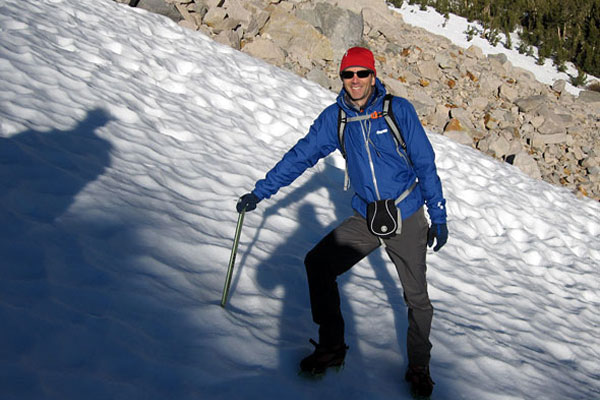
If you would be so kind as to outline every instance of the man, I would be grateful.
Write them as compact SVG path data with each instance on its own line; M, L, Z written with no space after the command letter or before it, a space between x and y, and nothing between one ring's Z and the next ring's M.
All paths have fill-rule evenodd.
M406 151L400 146L382 115L385 88L376 76L374 57L369 49L354 46L346 52L341 61L340 71L343 87L335 103L325 109L314 122L306 136L299 141L265 177L257 182L253 191L242 196L237 205L238 212L254 210L258 202L276 193L280 188L290 184L308 168L336 149L342 149L338 135L339 109L343 109L348 119L343 138L347 168L347 175L355 193L351 202L355 213L321 240L307 255L305 259L313 320L319 327L319 343L310 340L316 347L313 353L301 361L300 370L311 373L323 373L329 367L342 365L347 349L344 338L344 322L340 309L340 301L336 277L346 271L382 244L396 267L404 290L409 322L407 340L409 363L405 378L418 396L429 396L434 386L429 371L431 345L429 338L433 309L427 292L426 273L426 250L436 242L435 251L439 250L447 241L446 213L441 184L434 161L434 152L413 107L406 99L394 97L391 102L391 108L406 144ZM385 199L393 199L401 216L401 230L391 237L381 238L372 233L366 221L368 204ZM432 223L430 228L424 214L425 204Z

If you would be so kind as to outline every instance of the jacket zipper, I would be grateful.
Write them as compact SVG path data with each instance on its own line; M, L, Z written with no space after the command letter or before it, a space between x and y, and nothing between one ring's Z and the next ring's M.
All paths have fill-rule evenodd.
M373 182L377 200L381 200L381 198L378 187L377 179L375 174L375 170L373 161L369 146L369 135L366 131L364 125L368 124L365 121L363 126L363 121L359 121L361 126L361 130L363 135L364 142L368 158ZM368 131L370 131L370 120L368 126Z
M377 200L381 200L381 196L378 188L377 177L376 179L375 169L372 157L369 146L369 139L370 129L371 125L369 120L368 123L367 131L366 133L365 126L367 123L366 121L360 121L359 120L364 141L366 151L368 158L374 187ZM380 96L378 96L371 104L376 104ZM365 110L361 110L362 113ZM363 122L366 124L363 126Z

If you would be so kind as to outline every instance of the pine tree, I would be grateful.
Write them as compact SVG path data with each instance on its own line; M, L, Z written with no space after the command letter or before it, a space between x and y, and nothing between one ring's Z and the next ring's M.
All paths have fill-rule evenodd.
M521 27L520 37L523 43L519 47L519 51L529 53L532 45L538 48L538 62L543 63L548 58L552 58L557 68L564 69L566 61L572 61L586 73L600 75L600 0L428 0L408 0L412 4L428 4L433 6L441 13L446 15L450 12L463 16L470 22L478 21L483 27L482 37L486 37L493 45L498 39L498 32L503 32L506 37L505 47L513 47L509 36L517 27ZM466 32L468 36L473 34L473 30Z

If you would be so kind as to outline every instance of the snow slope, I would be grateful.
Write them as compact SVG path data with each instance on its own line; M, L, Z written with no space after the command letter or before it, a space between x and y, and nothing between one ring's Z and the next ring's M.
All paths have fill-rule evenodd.
M167 19L105 0L3 0L0 4L0 336L0 399L275 399L410 399L404 377L406 312L397 276L382 252L376 252L340 279L350 349L345 370L311 382L296 376L298 360L312 350L307 338L317 336L310 315L302 256L336 223L351 213L338 154L326 159L246 217L227 309L219 305L236 222L235 203L305 132L321 110L336 96L307 81L179 27ZM600 399L599 330L600 204L578 199L565 190L529 178L512 167L435 134L430 134L448 201L450 240L442 252L429 254L430 293L436 310L432 335L435 399Z

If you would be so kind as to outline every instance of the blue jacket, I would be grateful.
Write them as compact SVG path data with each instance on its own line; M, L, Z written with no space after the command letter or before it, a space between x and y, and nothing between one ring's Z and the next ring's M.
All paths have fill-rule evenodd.
M394 97L391 103L392 109L407 146L407 154L397 146L392 133L383 117L346 123L344 143L347 155L347 170L351 185L355 193L352 202L353 209L365 217L367 204L373 201L387 199L396 199L418 179L417 187L398 205L405 220L426 203L432 223L446 223L446 212L441 183L436 171L434 151L411 103L404 98ZM290 184L308 168L313 166L319 160L340 147L338 136L338 117L339 107L343 108L349 118L360 115L369 115L376 111L381 113L386 89L377 78L373 94L362 111L357 110L347 102L345 90L341 90L336 102L325 109L313 123L307 135L298 141L267 174L265 178L258 181L253 192L260 199L268 198L281 188Z

